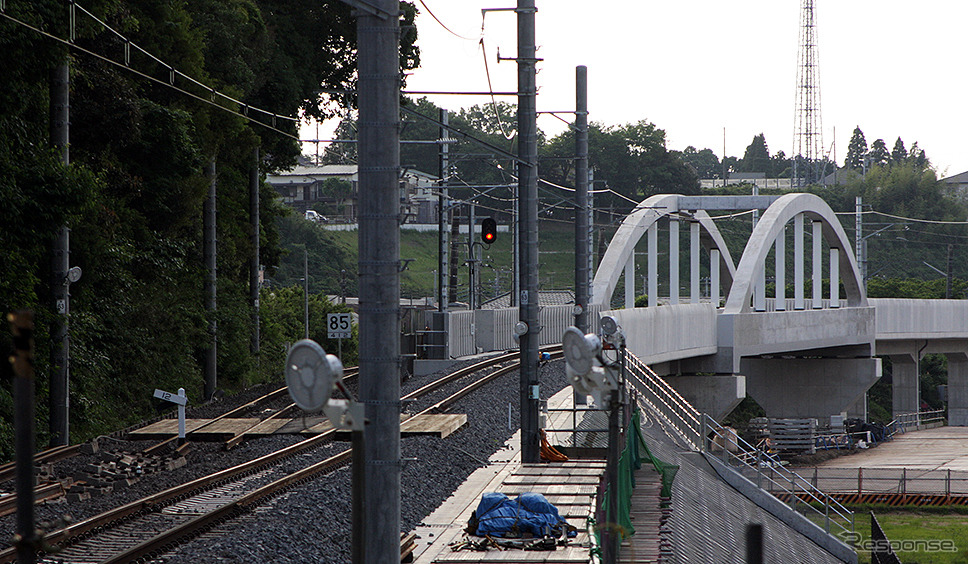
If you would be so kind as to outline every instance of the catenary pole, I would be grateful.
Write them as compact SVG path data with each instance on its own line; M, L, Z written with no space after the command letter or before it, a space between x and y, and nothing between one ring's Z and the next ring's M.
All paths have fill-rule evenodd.
M535 0L517 0L518 42L517 60L518 74L518 154L520 161L518 165L519 179L518 190L520 263L519 278L520 284L519 311L520 319L528 326L526 331L520 338L521 453L523 463L539 463L538 407L540 396L538 366L539 325L538 320L538 266L537 161L535 9Z
M371 0L367 3L378 15L362 10L358 18L359 133L358 158L360 205L359 227L360 317L360 389L366 415L364 527L365 563L383 564L400 560L400 428L399 239L400 208L398 200L400 84L399 55L399 5L397 0Z
M203 226L204 234L203 257L204 265L206 270L204 288L206 313L208 317L209 347L206 353L204 367L204 396L206 400L211 399L217 388L217 285L216 242L216 193L217 185L216 160L214 155L205 167L205 173L209 181L209 187L208 196L204 204L203 215Z
M68 271L70 267L70 228L62 224L54 238L52 254L51 288L55 314L51 330L52 345L51 350L49 441L50 447L69 445L69 412L70 344L69 330L70 298ZM66 59L53 68L50 75L50 123L49 134L51 146L60 153L60 160L65 166L70 163L69 148L69 65Z
M449 241L447 227L447 220L450 205L448 196L449 148L447 140L450 136L447 126L449 125L449 111L441 108L438 113L441 124L439 128L439 137L441 141L439 152L439 165L440 189L438 197L438 293L438 311L445 313L448 309L449 296L448 281L449 255Z
M257 356L260 351L260 295L259 291L260 259L260 164L259 148L257 146L253 151L253 161L250 173L249 197L250 201L250 239L251 249L249 275L250 302L252 306L251 323L252 322L250 351Z
M583 333L587 333L590 276L589 259L589 211L588 138L587 103L587 66L576 66L575 169L576 190L575 253L575 304L579 308L576 317L576 325Z

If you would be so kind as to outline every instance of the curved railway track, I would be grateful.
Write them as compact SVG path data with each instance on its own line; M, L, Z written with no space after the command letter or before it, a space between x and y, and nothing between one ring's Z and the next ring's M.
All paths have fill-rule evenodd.
M246 514L266 500L298 484L306 482L350 462L352 451L348 449L295 471L279 471L279 465L295 456L317 448L331 441L336 432L334 429L264 456L144 498L47 534L44 541L52 555L39 554L40 562L77 563L120 563L147 559L169 551L180 543L195 537L221 522ZM403 396L402 400L416 400L470 375L507 363L466 385L457 392L409 417L444 411L454 403L492 380L518 369L518 352L512 352L479 362L454 372ZM265 400L269 396L280 397L286 389L282 388L221 416L226 418ZM15 548L0 551L0 564L16 561ZM551 359L562 358L559 345L541 349L551 354Z

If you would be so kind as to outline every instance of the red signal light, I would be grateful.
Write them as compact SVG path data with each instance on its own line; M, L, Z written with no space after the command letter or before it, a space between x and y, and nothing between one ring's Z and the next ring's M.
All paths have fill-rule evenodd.
M481 223L481 239L486 244L491 244L496 240L497 228L496 221L492 218L488 217L483 219Z

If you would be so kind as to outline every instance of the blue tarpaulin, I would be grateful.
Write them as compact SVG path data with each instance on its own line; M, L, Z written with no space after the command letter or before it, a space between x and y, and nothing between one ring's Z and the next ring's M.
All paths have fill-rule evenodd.
M492 492L483 495L475 514L477 521L476 536L517 537L528 535L540 537L547 535L555 537L561 537L564 530L569 536L576 536L576 531L569 529L566 521L559 515L558 511L543 495L535 493L524 493L512 500L502 493Z

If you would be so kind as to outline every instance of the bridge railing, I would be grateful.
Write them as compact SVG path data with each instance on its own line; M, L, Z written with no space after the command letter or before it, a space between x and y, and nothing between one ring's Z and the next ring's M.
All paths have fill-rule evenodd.
M736 469L763 490L790 504L795 511L799 511L820 522L827 533L852 532L854 527L853 513L832 497L795 472L783 466L778 458L748 443L733 430L723 426L704 413L700 413L673 388L633 354L627 352L628 384L640 394L641 400L650 405L657 414L694 450L721 456L724 464Z
M693 450L701 450L702 438L700 434L702 415L671 386L662 379L635 355L626 351L627 367L629 371L628 384L639 393L641 399L652 407L654 412L659 414L671 428L675 430L686 444Z
M892 436L899 433L904 433L910 429L918 429L923 426L935 423L943 423L946 417L946 410L941 409L901 414L897 415L886 427L889 435Z
M777 457L753 446L740 437L735 430L723 426L707 415L702 413L702 425L701 436L710 438L703 442L703 452L720 456L725 465L735 468L762 489L790 504L792 508L822 523L826 533L852 532L854 528L854 517L852 512L831 496L820 490L811 482L792 470L785 467Z

